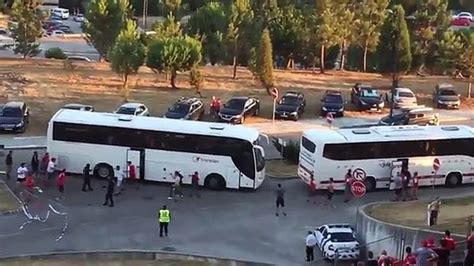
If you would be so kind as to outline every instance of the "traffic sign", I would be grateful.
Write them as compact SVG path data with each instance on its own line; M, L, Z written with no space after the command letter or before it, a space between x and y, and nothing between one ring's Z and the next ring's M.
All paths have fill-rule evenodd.
M353 178L358 181L364 182L366 178L366 173L363 169L359 168L357 168L353 170Z
M438 171L441 165L439 159L437 158L435 158L433 162L433 169L436 171Z
M332 123L334 119L333 114L331 113L327 113L326 116L326 120L328 124L332 124Z
M275 101L278 97L279 95L279 93L277 88L272 88L271 91L271 95Z
M359 198L363 197L366 193L366 187L364 183L359 181L356 181L351 184L351 191L354 197Z

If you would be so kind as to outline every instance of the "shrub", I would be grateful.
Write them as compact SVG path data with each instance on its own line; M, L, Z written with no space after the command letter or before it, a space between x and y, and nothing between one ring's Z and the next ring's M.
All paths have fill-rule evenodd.
M45 58L54 59L66 59L67 57L65 53L63 52L61 48L57 47L52 47L54 48L49 48L49 49L45 51Z
M201 90L203 87L204 81L200 71L195 67L191 69L190 74L190 85L193 86L197 94L200 94Z

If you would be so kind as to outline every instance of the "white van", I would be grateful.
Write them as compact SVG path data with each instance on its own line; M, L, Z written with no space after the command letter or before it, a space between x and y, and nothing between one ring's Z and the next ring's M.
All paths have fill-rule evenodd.
M62 19L68 19L69 17L69 11L68 9L60 8L54 8L51 13L53 15L61 18Z

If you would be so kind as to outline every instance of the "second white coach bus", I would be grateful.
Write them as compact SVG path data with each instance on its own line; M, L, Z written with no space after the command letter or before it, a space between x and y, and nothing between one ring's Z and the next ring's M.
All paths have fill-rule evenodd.
M58 160L58 169L64 168L71 173L80 173L88 162L94 170L94 174L100 177L106 177L113 174L115 166L119 165L122 169L126 169L128 160L137 166L137 178L154 181L171 182L174 171L178 171L184 176L183 183L191 183L190 175L197 171L200 177L200 184L213 189L234 188L248 188L257 189L262 183L265 176L265 164L263 148L259 144L259 134L256 130L242 126L236 126L224 124L169 119L152 117L126 116L109 113L84 112L72 110L59 110L51 119L48 126L47 141L47 151Z
M410 173L418 173L420 186L437 185L447 185L453 187L461 184L474 182L474 129L467 126L381 126L368 128L322 129L307 130L301 137L298 173L299 177L308 184L312 176L321 190L326 188L330 178L333 178L336 189L343 189L347 170L361 169L366 175L365 183L368 191L378 188L389 188L394 175L398 175L402 164L408 165ZM439 160L439 168L436 172L433 167L435 158Z

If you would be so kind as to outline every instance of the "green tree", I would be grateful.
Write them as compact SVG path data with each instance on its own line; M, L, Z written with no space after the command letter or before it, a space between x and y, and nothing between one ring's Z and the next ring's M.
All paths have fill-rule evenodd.
M256 67L257 75L256 75L258 79L265 88L270 95L270 89L274 86L273 67L273 59L272 44L270 34L267 28L262 33L260 42L256 56L257 56L256 61Z
M130 17L131 13L128 0L91 0L88 5L85 15L85 20L82 26L87 42L95 48L98 52L101 60L106 58L107 54L113 46L117 37L122 29L125 27L126 19Z
M180 9L182 2L181 0L159 0L159 6L162 14L168 14L172 13L173 15L177 15L179 9Z
M398 83L400 75L407 72L411 66L412 58L410 46L410 38L405 18L405 13L403 7L400 5L396 5L393 10L393 13L387 17L382 28L379 45L378 46L378 70L384 73L391 73L392 77L393 87L398 87Z
M336 32L337 24L338 22L336 17L333 12L333 8L334 2L331 0L321 0L315 2L315 11L313 15L311 24L314 25L314 29L311 35L313 39L311 42L316 44L320 50L319 54L320 68L320 72L323 73L325 72L325 61L326 49L338 43Z
M376 49L379 42L380 30L386 16L386 9L388 5L388 0L364 0L358 4L355 14L354 29L353 36L355 37L355 41L363 50L363 71L367 72L367 56L368 52L374 52Z
M340 45L341 53L340 66L339 70L343 70L344 68L346 56L348 46L354 39L352 34L354 30L354 23L355 9L356 5L354 0L333 0L332 9L332 13L336 16L337 24L335 28L335 36L337 39L337 41Z
M154 38L168 38L182 36L182 28L180 23L171 12L167 17L165 21L155 23L152 28L155 33L157 33L152 36Z
M467 95L469 99L471 97L472 85L474 81L474 32L471 30L465 30L461 31L462 35L463 48L457 62L458 68L461 72L466 74L469 76L468 81L468 90Z
M157 71L165 71L171 73L171 84L172 88L176 88L177 71L189 71L199 63L202 61L202 46L200 41L194 38L187 36L180 36L166 39L156 39L152 41L148 48L148 53L146 61L147 66Z
M190 72L190 79L189 81L191 86L194 88L197 95L202 98L201 90L202 90L204 82L203 78L201 74L201 73L197 67L193 67Z
M16 21L11 30L12 37L15 43L13 46L13 50L15 54L21 54L24 58L36 56L41 51L39 48L39 40L42 36L43 32L38 8L41 3L37 0L16 0L13 4L11 12L11 20Z
M218 2L209 2L206 6L199 8L191 17L187 24L189 35L198 35L202 40L205 58L213 65L222 61L225 57L225 51L223 43L224 38L228 24L227 17L224 6Z
M232 53L233 75L233 79L236 79L237 74L237 70L239 51L239 43L243 34L246 25L252 22L253 16L253 12L250 5L250 0L235 0L232 4L230 10L228 27L227 28L227 34L226 38L231 48Z
M122 77L123 85L122 87L124 95L124 99L128 100L129 91L128 88L128 81L129 75L137 73L139 69L143 64L145 59L145 48L140 39L140 37L137 31L137 27L134 21L130 19L127 19L125 27L119 34L113 47L110 52L111 69Z

